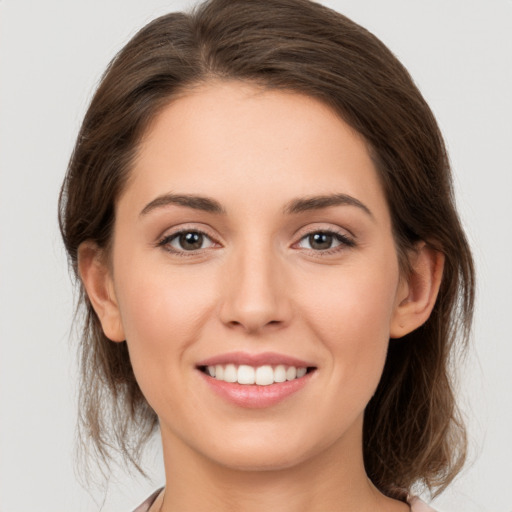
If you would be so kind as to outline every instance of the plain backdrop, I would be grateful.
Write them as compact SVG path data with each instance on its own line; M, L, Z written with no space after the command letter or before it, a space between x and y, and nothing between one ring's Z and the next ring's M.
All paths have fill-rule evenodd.
M0 0L0 511L9 512L120 511L130 511L164 480L158 447L148 451L147 468L153 480L138 479L117 470L111 474L107 498L98 491L81 487L75 475L73 454L76 390L75 337L71 328L73 294L56 220L57 196L78 128L92 93L107 63L136 30L159 14L190 7L193 2L153 0ZM379 36L406 65L435 113L446 138L453 165L458 204L477 261L478 297L472 348L460 382L460 396L470 429L471 461L451 487L434 502L440 509L453 512L512 512L512 339L510 323L512 316L512 155L512 0L333 0L324 2L352 18Z

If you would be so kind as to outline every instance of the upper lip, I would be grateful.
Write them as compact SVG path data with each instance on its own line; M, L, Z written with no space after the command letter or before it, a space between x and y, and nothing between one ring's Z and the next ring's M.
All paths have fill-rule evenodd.
M279 365L299 367L316 367L312 363L292 356L271 352L252 354L244 352L229 352L231 353L220 354L203 360L196 364L199 367L230 364L239 365L246 365L256 367L267 365L275 366Z

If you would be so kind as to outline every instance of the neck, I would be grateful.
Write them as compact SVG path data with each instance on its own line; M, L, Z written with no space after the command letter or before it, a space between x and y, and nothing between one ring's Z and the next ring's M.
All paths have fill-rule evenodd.
M307 460L280 469L252 470L232 468L220 465L194 451L183 443L177 442L162 431L166 477L166 488L155 508L161 512L190 512L200 510L209 510L213 512L260 512L264 510L278 510L282 512L307 512L344 511L358 512L383 511L404 512L410 509L405 504L385 497L369 481L364 470L361 434L356 432L355 438L340 440L340 446L331 446Z

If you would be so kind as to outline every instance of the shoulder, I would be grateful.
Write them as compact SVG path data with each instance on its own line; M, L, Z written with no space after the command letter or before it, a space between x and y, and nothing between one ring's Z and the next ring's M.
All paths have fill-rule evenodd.
M409 497L408 502L411 507L411 512L436 512L436 511L417 497Z
M142 503L132 512L148 512L152 504L153 504L163 488L161 488L157 490L152 494Z

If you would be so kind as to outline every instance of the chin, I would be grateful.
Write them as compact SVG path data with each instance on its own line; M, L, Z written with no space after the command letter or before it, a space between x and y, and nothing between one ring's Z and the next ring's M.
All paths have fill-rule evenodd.
M241 471L276 471L289 469L299 465L321 453L328 446L310 444L304 435L292 436L283 434L273 435L268 431L266 436L259 432L249 436L236 438L232 436L228 439L220 440L215 444L210 444L204 452L211 460L226 468Z
M257 452L245 453L222 453L216 458L216 462L227 469L238 471L251 472L261 472L286 470L294 467L304 462L308 457L302 454L277 452L269 450L267 453L261 450Z

